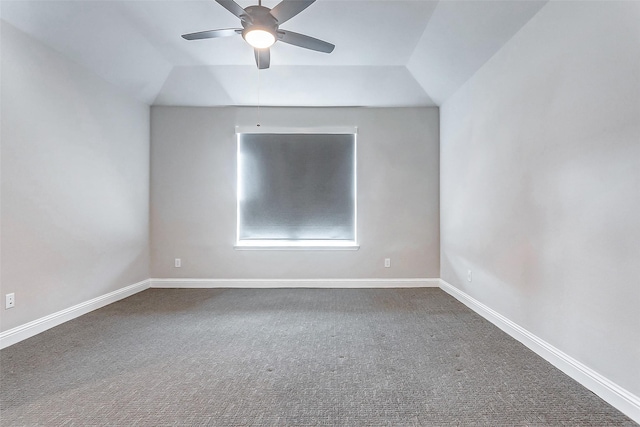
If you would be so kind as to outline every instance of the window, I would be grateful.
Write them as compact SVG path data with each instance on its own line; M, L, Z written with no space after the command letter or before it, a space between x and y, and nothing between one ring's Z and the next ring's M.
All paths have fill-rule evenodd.
M354 129L350 133L342 132L331 133L287 132L261 133L237 132L237 248L300 248L357 249L356 228L356 135Z

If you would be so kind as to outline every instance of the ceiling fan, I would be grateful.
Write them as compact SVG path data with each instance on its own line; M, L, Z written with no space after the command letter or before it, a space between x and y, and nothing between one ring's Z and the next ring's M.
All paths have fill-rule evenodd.
M185 40L194 40L232 36L240 34L254 49L255 60L259 69L270 68L270 48L275 42L279 41L319 52L331 53L335 47L333 44L305 35L279 29L280 25L298 14L312 4L316 0L283 0L272 9L262 6L261 1L257 5L249 6L244 9L233 0L214 0L240 19L243 28L235 28L212 30L181 35Z

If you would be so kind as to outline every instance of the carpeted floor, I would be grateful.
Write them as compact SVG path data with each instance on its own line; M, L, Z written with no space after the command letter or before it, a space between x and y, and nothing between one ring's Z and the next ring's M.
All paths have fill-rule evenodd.
M151 289L64 324L0 352L1 426L85 426L106 425L129 426L213 425L220 426L414 426L629 426L635 423L438 288L409 289Z

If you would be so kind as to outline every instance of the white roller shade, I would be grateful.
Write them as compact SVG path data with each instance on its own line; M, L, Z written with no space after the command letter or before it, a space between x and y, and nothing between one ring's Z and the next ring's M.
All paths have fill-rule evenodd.
M239 133L238 138L238 245L276 246L281 245L356 245L356 134L331 133Z

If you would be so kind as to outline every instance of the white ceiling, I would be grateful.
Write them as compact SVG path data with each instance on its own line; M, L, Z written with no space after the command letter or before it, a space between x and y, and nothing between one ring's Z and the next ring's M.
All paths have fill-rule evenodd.
M271 68L260 71L256 69L252 50L241 37L188 41L181 38L181 34L212 29L240 27L239 20L213 0L56 1L2 0L0 12L2 19L84 66L143 102L156 105L218 106L223 105L260 105L290 106L438 106L453 93L532 17L543 7L547 0L471 0L467 1L451 0L319 0L301 13L282 25L283 29L306 34L335 44L337 48L329 55L277 42L271 49ZM236 0L243 8L258 1ZM264 0L263 5L272 8L279 0Z

